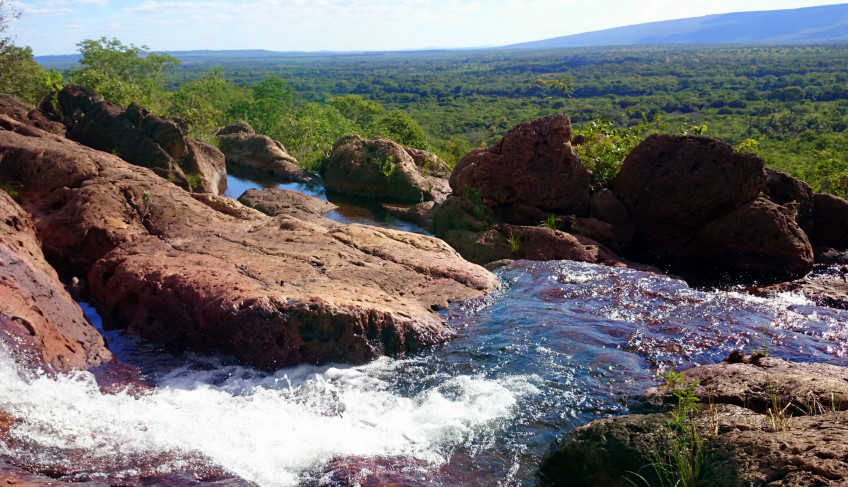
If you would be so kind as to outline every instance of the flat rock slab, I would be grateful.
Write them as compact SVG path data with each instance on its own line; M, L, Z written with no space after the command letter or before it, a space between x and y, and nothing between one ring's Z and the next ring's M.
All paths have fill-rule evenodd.
M0 148L11 179L22 182L24 200L52 257L75 275L87 275L90 292L112 325L177 348L228 353L257 368L272 369L295 364L335 361L364 362L384 353L401 353L447 339L452 333L436 312L450 302L475 297L499 287L497 279L485 269L467 262L442 241L425 236L357 225L345 226L320 217L308 221L288 215L242 218L217 210L143 168L128 164L118 158L28 127L29 136L12 130L0 130Z
M259 189L248 189L237 200L244 205L257 210L270 216L277 216L283 214L300 217L306 219L319 216L338 207L334 204L296 191L273 188Z

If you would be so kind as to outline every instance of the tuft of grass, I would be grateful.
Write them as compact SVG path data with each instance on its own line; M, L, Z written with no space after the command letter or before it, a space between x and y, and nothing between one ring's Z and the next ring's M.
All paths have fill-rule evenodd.
M185 175L189 186L190 191L195 191L202 188L203 184L202 175L198 173L188 173Z
M543 222L541 222L541 226L542 226L555 230L559 229L558 228L558 223L556 219L556 215L554 214L549 214Z
M511 253L514 255L518 253L520 249L520 238L516 235L510 232L508 239L508 241Z
M766 416L770 428L772 432L786 431L790 430L789 422L792 416L788 411L792 403L785 403L779 398L775 384L766 376L766 385L770 400L770 405L767 409Z
M11 198L16 199L20 196L23 189L23 185L18 182L8 181L10 182L6 182L0 183L0 189L8 194Z

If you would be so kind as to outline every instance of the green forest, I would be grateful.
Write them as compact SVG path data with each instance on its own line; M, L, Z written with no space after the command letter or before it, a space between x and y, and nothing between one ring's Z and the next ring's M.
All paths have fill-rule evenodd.
M848 147L844 134L848 121L848 45L770 46L657 46L582 48L549 50L493 50L362 53L277 53L265 51L199 52L148 55L144 46L124 45L118 39L103 39L80 42L80 64L50 72L38 67L24 47L19 64L21 72L43 71L37 89L14 89L8 80L0 79L0 88L34 105L63 83L85 83L117 103L137 102L157 113L185 118L193 136L212 141L219 127L236 120L248 121L256 131L280 140L303 165L319 173L335 139L348 133L392 138L403 144L434 151L451 165L469 149L491 145L517 123L560 111L570 115L574 132L587 141L578 148L583 161L595 171L597 186L607 183L630 148L653 132L706 135L760 155L767 165L806 180L815 190L848 197Z

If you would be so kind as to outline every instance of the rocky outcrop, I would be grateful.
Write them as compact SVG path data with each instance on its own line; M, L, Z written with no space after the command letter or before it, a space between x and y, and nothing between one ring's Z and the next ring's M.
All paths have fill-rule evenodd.
M314 217L318 217L338 207L334 204L296 191L273 188L268 188L263 190L249 189L237 200L247 207L253 208L269 216L288 215L307 220Z
M102 96L90 89L80 85L68 85L57 94L57 107L46 104L42 107L60 118L67 128L66 135L71 139L98 150L114 154L133 164L153 169L158 175L172 180L183 188L215 194L221 194L226 188L226 168L223 154L212 145L187 137L187 127L182 120L156 116L134 103L125 108L115 103L104 101Z
M64 125L57 121L49 119L41 110L35 109L30 109L19 103L10 96L6 94L0 93L0 112L8 117L21 123L22 124L32 126L56 135L64 135L66 129Z
M844 441L845 425L848 420L848 373L845 368L819 364L799 364L768 357L758 359L734 354L724 363L692 368L682 374L681 387L698 380L693 395L701 401L687 425L692 425L701 437L703 458L696 484L715 486L762 485L808 486L819 485L842 485L848 476L848 446ZM678 430L671 426L669 412L600 419L578 429L543 461L542 472L554 485L626 486L640 481L636 473L652 485L659 485L654 465L663 460L673 447ZM649 391L649 395L675 405L678 401L667 387Z
M736 153L730 145L706 137L658 135L651 135L630 152L624 161L620 172L612 184L612 190L628 211L636 226L634 243L651 252L663 254L674 254L689 245L693 236L707 223L753 201L760 193L765 181L763 161L755 155Z
M334 361L363 362L383 353L400 353L449 338L451 333L436 312L450 302L480 295L498 287L498 281L486 270L466 262L440 239L359 225L344 226L325 219L308 222L290 215L245 219L223 213L142 168L127 164L119 158L28 127L26 135L14 130L0 130L3 170L23 185L23 197L51 259L73 275L87 275L88 290L111 326L124 328L130 333L165 343L174 350L190 349L230 354L253 366L269 369L295 364Z
M444 174L445 166L434 155L421 151L405 148L390 139L382 138L365 139L356 135L339 138L334 144L332 153L324 174L325 182L328 190L342 194L393 203L416 203L433 200L439 202L443 201L449 192L447 182L437 174Z
M848 275L848 268L844 268L841 277L838 270L834 270L833 274L813 275L793 281L747 289L746 291L758 296L771 297L784 293L800 294L818 305L840 309L848 309L848 283L846 279Z
M245 122L236 122L225 127L218 132L219 147L225 156L227 164L238 166L272 175L282 182L304 182L312 180L314 177L300 167L297 160L289 154L283 144L264 135L256 134L251 126Z
M571 144L571 126L569 118L562 113L519 124L510 130L500 141L490 148L472 150L459 160L450 178L450 185L455 195L469 196L469 192L500 214L514 213L513 217L505 217L506 222L522 225L538 224L538 212L522 219L522 212L513 211L515 206L535 209L543 216L552 213L584 216L589 208L590 174L581 163Z
M786 280L800 277L812 270L814 257L809 240L800 225L810 225L811 203L809 187L781 173L764 171L763 161L754 155L738 153L729 145L709 138L688 136L652 135L639 144L625 159L621 171L612 184L612 190L632 218L635 229L631 245L624 254L636 259L647 259L670 266L671 270L691 279L749 279Z
M80 308L64 288L55 271L45 260L32 220L5 192L0 191L0 341L5 342L17 357L32 366L61 371L86 368L105 363L111 360L111 353L107 350L102 337L88 322Z

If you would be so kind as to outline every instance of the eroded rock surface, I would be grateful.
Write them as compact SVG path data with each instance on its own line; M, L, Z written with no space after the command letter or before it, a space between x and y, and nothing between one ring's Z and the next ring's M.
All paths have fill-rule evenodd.
M67 137L95 149L117 155L126 161L139 166L151 168L162 177L170 179L187 189L219 195L226 187L226 168L223 154L210 144L187 137L188 128L182 120L156 116L133 102L125 108L115 103L104 101L103 97L87 87L76 85L68 85L57 94L58 110L54 110L67 128ZM53 110L52 106L46 105L44 109Z
M102 337L89 323L76 303L64 288L55 271L45 260L32 220L5 192L0 191L0 338L22 360L33 366L39 366L59 371L82 369L102 364L111 360L111 353L107 350Z
M253 208L269 216L287 215L296 216L302 219L308 219L321 216L325 213L338 207L328 202L296 191L274 188L261 189L249 189L237 200L247 207Z
M176 350L187 348L231 354L248 363L268 370L292 364L334 361L363 362L383 353L400 353L446 339L451 333L434 310L446 307L449 302L478 296L499 286L492 274L467 262L443 242L429 237L357 225L343 226L329 220L307 221L288 215L250 219L224 214L143 168L127 164L119 158L28 127L28 135L12 130L0 130L3 170L23 185L24 201L52 258L77 275L87 275L89 293L100 305L111 325L164 343Z

